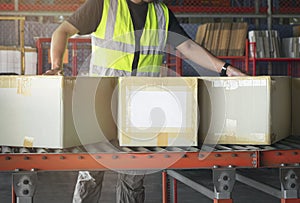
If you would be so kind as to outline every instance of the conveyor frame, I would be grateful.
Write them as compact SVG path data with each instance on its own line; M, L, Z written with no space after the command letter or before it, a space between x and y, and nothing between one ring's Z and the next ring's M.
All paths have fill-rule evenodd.
M28 153L20 153L15 149L10 153L4 153L0 154L0 171L14 171L15 174L24 173L29 175L38 171L93 170L155 170L162 171L163 195L163 203L172 202L177 203L177 179L184 182L188 182L188 185L197 184L187 180L182 176L178 175L176 171L180 171L186 169L210 169L220 177L224 177L224 173L230 173L230 180L239 181L254 187L260 188L269 194L273 193L285 203L300 203L299 192L300 148L300 136L289 136L289 137L272 145L268 146L216 145L211 152L203 149L211 149L210 146L183 148L179 147L157 148L146 148L141 147L137 148L119 147L120 151L109 153L104 152L90 153L78 150L60 150L60 154L55 150L45 150L46 153L35 153L41 150L28 149ZM278 168L280 171L279 179L282 186L280 192L270 187L260 187L264 184L234 173L236 168ZM214 191L202 190L206 193L211 195L215 203L232 202L230 191L224 191L216 190ZM222 180L221 185L229 179L214 178L214 184L220 184L217 180ZM22 192L23 196L16 196L19 202L24 199L25 203L28 199ZM19 149L19 152L24 152L24 149ZM286 187L287 183L293 187ZM199 188L205 187L203 186L196 186ZM13 201L17 200L14 196Z

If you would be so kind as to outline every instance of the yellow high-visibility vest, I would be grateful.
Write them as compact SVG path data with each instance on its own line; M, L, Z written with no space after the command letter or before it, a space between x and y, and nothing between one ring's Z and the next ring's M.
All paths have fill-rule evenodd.
M135 31L128 6L126 0L104 0L103 5L103 13L101 21L96 30L92 35L92 52L90 74L92 75L109 76L127 76L131 75L135 49L135 32L139 32L141 34L140 45L140 53L137 70L137 76L158 76L160 71L161 66L168 33L169 17L168 9L165 4L158 2L154 2L148 3L148 9L144 29Z

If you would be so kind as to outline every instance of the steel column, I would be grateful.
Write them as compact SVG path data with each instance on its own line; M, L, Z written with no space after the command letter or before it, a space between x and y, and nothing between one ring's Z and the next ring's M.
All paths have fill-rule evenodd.
M167 173L168 172L164 171L162 173L162 202L164 203L168 203L168 180Z
M175 178L171 177L167 180L169 180L169 189L170 193L169 198L170 198L170 202L175 203L177 203L177 180Z
M72 76L77 76L78 70L77 55L77 43L75 40L72 45Z
M16 197L14 187L14 185L12 181L11 191L11 195L12 203L16 203Z
M177 76L181 76L182 74L182 57L183 57L179 51L176 51L176 60L175 58L176 62L176 74Z
M247 38L245 42L245 48L246 46L245 51L245 71L248 75L249 73L249 41Z

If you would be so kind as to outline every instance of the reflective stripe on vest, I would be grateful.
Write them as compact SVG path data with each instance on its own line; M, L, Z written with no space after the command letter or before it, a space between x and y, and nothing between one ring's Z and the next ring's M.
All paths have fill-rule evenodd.
M95 67L92 67L90 72L90 76L111 76L118 77L127 76L131 76L131 72L127 72L123 70L118 70L110 68L101 67L97 66L93 66ZM141 71L136 73L136 76L153 77L158 77L160 76L160 72L141 72Z
M146 18L144 30L134 31L134 29L130 13L126 0L104 0L103 5L103 12L102 19L97 29L92 36L92 48L91 69L90 71L91 75L105 75L110 74L110 76L114 74L123 76L126 75L131 75L133 59L135 51L140 51L140 55L138 64L137 75L141 74L151 76L151 74L157 76L160 70L160 67L162 63L163 55L166 43L169 18L168 8L162 3L148 3L148 10ZM134 32L140 32L141 36L140 43L140 50L135 50L135 37ZM109 69L113 69L113 71L106 71ZM99 70L103 68L103 72Z

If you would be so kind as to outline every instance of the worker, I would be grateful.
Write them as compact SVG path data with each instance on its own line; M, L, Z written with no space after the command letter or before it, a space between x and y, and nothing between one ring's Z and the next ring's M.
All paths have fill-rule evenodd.
M61 23L52 35L51 46L51 70L46 71L45 75L58 75L62 73L63 61L63 57L67 44L68 38L76 34L83 35L91 34L92 42L92 55L90 65L90 75L107 76L159 76L159 68L162 64L163 54L166 44L170 44L182 53L186 57L202 67L221 74L231 76L243 76L245 74L235 67L219 59L191 39L182 28L172 12L167 7L164 3L153 0L88 0L65 21ZM99 202L103 173L95 171L81 171L79 174L73 197L73 202ZM125 174L119 173L116 191L118 196L116 198L118 203L142 203L144 200L144 190L143 183L144 175Z

